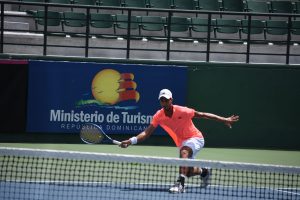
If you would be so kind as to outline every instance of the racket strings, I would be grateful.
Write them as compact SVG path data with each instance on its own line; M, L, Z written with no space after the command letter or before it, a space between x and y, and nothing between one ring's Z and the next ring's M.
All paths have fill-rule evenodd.
M91 125L86 125L84 126L83 126L80 133L80 137L86 142L91 143L99 143L103 140L103 136L99 129Z

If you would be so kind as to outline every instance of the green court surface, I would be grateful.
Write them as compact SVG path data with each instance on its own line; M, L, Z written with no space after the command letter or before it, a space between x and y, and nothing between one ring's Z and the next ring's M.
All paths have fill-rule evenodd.
M236 162L256 163L267 164L283 165L296 166L300 166L300 151L291 151L269 150L242 149L214 148L205 148L198 154L197 159L206 160L214 160ZM134 155L150 156L169 157L178 157L178 150L176 147L162 146L147 146L139 145L131 146L125 149L123 149L115 145L108 145L102 144L98 145L76 144L48 144L14 143L0 143L0 146L6 147L28 148L61 150L74 151L96 152L101 153L123 154Z

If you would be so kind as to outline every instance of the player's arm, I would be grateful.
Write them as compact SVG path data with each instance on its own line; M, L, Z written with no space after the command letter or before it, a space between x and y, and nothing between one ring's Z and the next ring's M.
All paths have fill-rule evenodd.
M120 147L125 148L126 148L130 145L138 143L143 141L149 137L154 131L156 129L151 123L146 129L135 137L133 137L127 140L122 141L120 145Z
M231 128L233 123L238 121L239 120L239 116L235 115L233 115L229 117L225 117L219 116L215 114L202 112L195 111L194 119L195 118L201 118L213 120L224 123L226 125L230 128Z

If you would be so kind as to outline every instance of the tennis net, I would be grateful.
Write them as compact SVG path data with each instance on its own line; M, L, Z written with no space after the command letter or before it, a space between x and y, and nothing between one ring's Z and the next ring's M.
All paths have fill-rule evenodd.
M173 199L255 199L300 199L300 168L269 165L261 165L225 162L151 157L95 153L30 149L0 147L0 199L29 199L50 200L70 199L75 200L127 199L148 200L158 199L162 200ZM201 187L201 180L199 176L190 177L186 182L186 192L178 194L169 193L168 189L172 186L178 175L179 166L198 166L210 168L212 174L209 187Z

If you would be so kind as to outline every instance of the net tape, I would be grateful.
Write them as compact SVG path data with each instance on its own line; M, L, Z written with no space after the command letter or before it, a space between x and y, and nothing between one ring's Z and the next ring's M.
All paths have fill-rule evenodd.
M12 148L0 147L0 155L21 156L28 156L50 158L55 158L84 160L105 161L112 161L125 162L136 163L169 165L199 167L199 166L204 167L224 169L234 169L254 171L267 172L289 173L294 174L300 174L300 167L290 166L271 165L265 164L242 163L236 162L215 161L209 160L189 160L177 158L172 158L158 157L148 156L126 155L120 154L98 153L87 152L54 150L42 149L16 148Z

